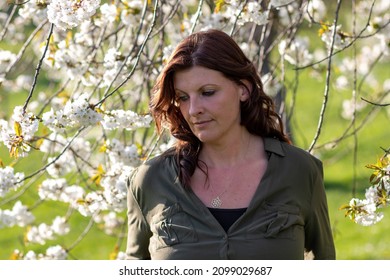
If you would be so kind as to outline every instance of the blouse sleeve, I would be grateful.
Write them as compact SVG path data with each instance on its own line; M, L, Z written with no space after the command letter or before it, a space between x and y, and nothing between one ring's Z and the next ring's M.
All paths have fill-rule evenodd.
M311 209L305 228L305 246L308 251L312 251L315 259L335 260L336 256L333 238L328 211L327 200L323 180L323 170L321 161L317 165L319 169L318 175L314 179L313 189L311 203Z
M148 249L149 241L151 234L148 223L147 223L140 206L133 191L132 185L134 182L134 173L131 180L128 183L127 207L128 207L127 215L128 219L128 233L126 253L126 259L150 259L150 254Z

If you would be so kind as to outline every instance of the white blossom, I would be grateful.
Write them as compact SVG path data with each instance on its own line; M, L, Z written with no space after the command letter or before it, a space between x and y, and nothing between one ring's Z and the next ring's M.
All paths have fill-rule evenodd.
M4 210L0 209L0 229L4 227L10 227L14 226L14 219L11 211L9 210Z
M274 97L279 93L282 88L282 84L278 81L276 77L272 77L270 73L267 73L261 77L262 83L263 81L263 86L264 92L268 95L272 97Z
M116 20L118 12L117 7L117 6L113 4L109 4L105 3L100 8L103 18L104 18L109 22L113 22Z
M17 256L19 258L17 259L28 260L64 260L67 258L68 254L66 250L59 245L55 245L48 248L47 248L45 253L36 253L32 250L30 250L24 255L18 250L14 250L13 254Z
M127 181L134 168L129 166L126 166L122 164L114 164L106 173L102 179L100 184L104 187L103 195L106 202L107 209L114 211L122 211L126 208L127 186Z
M290 4L290 3L296 1L294 0L271 0L270 3L271 6L276 7L284 6Z
M351 120L353 117L354 113L359 112L366 107L366 103L365 103L361 101L348 100L344 100L342 103L342 117L346 119Z
M337 78L335 82L335 87L338 89L347 89L349 85L349 82L346 76L343 75L338 77Z
M66 104L63 110L54 111L54 110L44 113L42 118L45 125L49 127L53 132L61 132L64 128L78 125L83 126L91 126L95 125L102 120L102 115L94 110L89 102L86 94L82 94L73 100L69 100Z
M45 244L47 240L52 240L55 238L54 233L51 227L44 223L42 223L38 226L34 226L29 229L26 235L26 237L27 241L31 243L35 243L43 245Z
M70 79L74 80L82 77L86 72L88 68L88 49L83 45L79 43L78 44L70 43L64 40L57 44L58 48L53 55L52 59L46 59L45 61L48 65L66 73Z
M38 195L39 195L41 199L48 199L56 201L60 200L61 195L63 190L68 186L66 180L67 179L61 178L57 179L47 179L42 182L38 190Z
M125 252L119 251L121 252L118 252L116 260L126 260L127 258L127 254Z
M24 178L24 173L20 172L15 173L13 168L9 166L4 167L6 168L0 168L0 197L4 197L10 190L17 190L22 184L22 182L21 182Z
M115 231L119 229L123 224L124 221L123 218L117 216L116 212L110 211L109 213L105 215L101 218L103 223L105 233L110 235L115 233Z
M83 198L85 194L85 193L84 189L80 186L76 185L70 185L72 186L68 186L61 192L59 200L66 203L67 203L71 204L69 205L76 209L79 207L79 200L80 202Z
M158 146L157 153L158 154L160 154L164 152L170 148L172 148L177 141L177 139L172 136L170 136L169 140L167 142L163 143L162 144Z
M103 195L99 192L91 192L87 194L86 194L82 201L77 204L77 209L81 215L85 216L86 217L92 216L98 213L103 210L107 210L108 209L106 200L105 199Z
M336 26L336 32L333 44L333 49L338 50L345 48L349 43L350 39L341 32L341 25ZM332 25L323 32L321 36L321 40L326 43L326 45L328 49L331 47L333 39L334 26Z
M12 209L13 210L1 210L0 208L0 229L5 226L6 227L12 227L16 225L20 227L24 227L32 223L35 219L35 218L32 213L28 210L27 206L23 205L20 201L17 201L14 205Z
M263 25L267 24L268 20L268 11L262 11L262 8L259 2L249 2L246 7L241 16L242 21L245 22L252 22L258 25Z
M285 41L287 40L282 40L279 44L279 52L287 61L293 65L299 66L303 66L308 64L312 61L313 55L309 52L308 48L309 46L309 42L307 37L297 37L296 39L290 42Z
M120 17L121 17L121 21L124 25L131 26L137 24L138 24L139 17L136 15L140 14L140 10L141 12L144 4L142 0L123 0L124 5L125 3L125 7L122 11Z
M104 57L104 64L103 64L105 68L118 68L121 66L124 56L123 58L122 53L115 48L112 48L108 49Z
M37 118L31 113L23 113L22 106L16 106L10 121L10 124L4 120L0 120L0 141L2 141L9 150L11 156L20 157L25 157L31 148L28 142L33 138L35 133L38 129L39 122Z
M51 177L55 178L59 178L65 175L70 172L73 168L75 164L74 163L74 159L70 151L68 150L58 158L56 157L48 157L47 163L51 163L46 169L46 170ZM52 162L55 160L54 164Z
M327 11L325 3L321 0L310 0L312 1L308 1L307 6L305 9L306 13L305 14L305 18L310 21L313 19L314 21L319 22L324 19L325 16Z
M51 2L46 9L48 9L47 14L49 21L55 25L59 28L64 30L73 28L79 25L83 22L90 19L95 13L97 9L100 5L100 0L51 0Z
M47 249L46 252L45 256L42 256L41 259L52 260L64 260L67 258L68 254L65 249L60 246L61 245L55 245L57 246L52 246Z
M268 16L269 10L263 10L261 6L258 2L254 1L248 2L244 9L244 4L240 1L234 0L230 0L226 1L227 7L224 13L225 18L229 19L231 23L235 22L239 25L243 25L246 23L252 22L258 25L265 25L268 21Z
M63 147L66 145L66 141L67 141L61 134L57 133L51 133L48 137L43 140L40 146L40 151L44 152L45 153L54 153L62 151Z
M213 13L207 16L206 15L199 20L201 20L202 28L199 30L218 29L223 29L223 27L226 23L226 19L223 15L222 13ZM173 48L174 47L170 46L170 51L174 50L173 49Z
M102 124L105 129L111 130L119 128L123 128L127 130L133 130L144 127L149 127L150 123L151 123L152 119L150 115L141 116L134 112L129 110L125 111L126 110L114 110L106 112L103 119Z
M53 221L51 228L54 230L52 231L58 235L64 235L70 232L70 227L65 217L63 217L57 216Z
M84 126L96 125L102 119L102 115L94 110L89 103L86 95L82 95L72 102L68 102L65 106L64 110L64 114L67 115L70 120L79 125Z
M286 6L280 6L278 7L279 21L282 26L287 26L300 20L301 16L300 13L300 9L299 5L297 1L295 1Z
M41 0L39 1L36 0L32 1L23 1L23 5L20 5L20 9L18 11L19 15L24 19L32 19L32 21L36 24L40 23L41 22L47 18L47 5L50 0Z
M18 76L15 81L15 89L24 90L29 90L33 81L33 79L31 75L23 74L19 76ZM30 107L28 108L31 108L31 104L30 102Z
M31 113L25 112L23 112L23 107L21 106L16 106L14 109L13 114L11 118L14 122L18 122L21 126L22 130L23 139L27 141L32 139L34 135L37 131L39 127L39 122L37 118Z
M95 41L94 37L97 36L96 29L95 31L96 27L94 24L91 20L87 20L80 24L80 25L77 30L77 31L79 31L74 34L74 43L85 48L93 48Z
M133 144L129 146L126 146L118 140L114 139L106 141L107 151L111 163L113 164L117 164L119 163L124 165L136 167L140 164L140 161L138 153L138 148Z
M103 79L101 84L98 86L103 87L105 87L110 85L117 77L119 71L123 71L124 72L120 75L124 80L125 76L124 73L127 69L127 65L123 65L125 61L125 58L120 51L119 51L115 48L112 48L108 49L104 57L104 64L103 62L104 70Z
M363 226L371 226L379 222L383 219L384 215L382 212L377 213L375 212L370 212L367 214L361 215L357 215L355 218L355 222Z
M31 243L37 243L43 245L49 240L54 240L56 237L56 235L64 235L69 233L70 229L69 225L64 217L57 216L53 221L51 225L47 225L46 223L41 223L40 225L31 227L30 228L27 233L26 236L27 241Z
M63 132L70 122L68 118L63 112L63 110L55 110L51 107L50 111L46 112L42 115L42 120L44 125L48 127L52 132L58 133Z
M31 250L27 252L23 258L25 260L37 260L37 256L35 252Z
M83 200L85 193L84 189L80 186L74 185L69 186L64 178L57 179L47 179L43 181L38 191L39 196L43 199L47 199L56 201L60 201L65 203L69 203L73 208L77 209L79 206L79 201Z
M9 65L13 63L16 58L16 55L10 51L6 50L1 50L0 48L0 74L5 72Z
M20 201L17 201L14 205L12 209L12 216L13 216L15 220L15 224L20 227L23 227L32 223L35 219L35 218L32 213L28 210L27 206L23 205Z

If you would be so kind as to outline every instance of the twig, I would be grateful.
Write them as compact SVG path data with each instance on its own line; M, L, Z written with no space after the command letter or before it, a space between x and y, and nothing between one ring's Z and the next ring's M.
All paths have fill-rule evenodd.
M51 24L50 27L49 33L47 38L47 42L43 53L41 58L38 63L34 77L33 83L30 90L28 97L23 107L23 114L25 113L29 102L32 97L34 90L36 86L38 77L41 69L41 67L50 43L50 39L52 35L53 31L54 24Z
M43 27L48 21L47 19L46 19L38 25L35 29L30 35L21 48L18 54L11 64L8 66L5 72L8 73L20 59L21 59L27 48L30 44L34 38L35 36Z
M331 45L329 51L329 58L327 67L326 80L324 95L324 97L322 106L319 119L316 133L310 146L308 150L310 152L311 152L320 136L327 106L329 94L330 80L331 70L332 60L336 34L339 12L341 5L342 0L338 0L335 14L334 27L332 37Z
M242 13L249 0L245 0L245 1L241 9L237 15L233 24L232 28L230 32L230 36L233 36L238 20Z
M356 107L357 103L357 54L356 43L353 46L353 61L354 65L353 74L353 84L352 97L354 104L352 120L352 126L355 132L356 128L356 119L357 111ZM353 133L353 170L352 193L353 198L356 196L357 182L357 171L358 149L358 140L357 133ZM352 0L353 27L353 35L356 36L356 1Z
M202 13L202 8L204 1L202 0L200 0L198 6L197 12L196 13L196 17L193 23L190 33L192 34L194 31L197 24Z
M382 104L373 102L366 99L362 97L361 98L362 100L372 105L377 106L383 107L388 106L390 106L390 103L384 103ZM388 93L390 92L389 90Z
M71 251L71 250L79 244L88 233L91 229L95 222L94 223L94 219L97 214L96 214L92 216L89 221L88 224L84 230L73 243L68 247L66 249L67 252Z
M177 0L179 1L176 1L174 6L172 8L168 16L164 19L163 19L162 23L161 23L159 28L155 30L155 32L149 37L154 37L160 34L160 33L170 21L176 14L181 2L181 0Z
M108 98L118 91L118 89L122 87L132 76L133 75L138 64L142 53L146 45L146 44L150 37L152 31L156 23L156 16L157 12L158 0L156 0L155 3L153 17L150 27L146 35L144 40L141 45L139 49L136 57L135 62L130 72L122 82L114 89L109 93L108 94L106 90L106 93L102 99L97 103L96 102L95 106L98 106L102 104ZM115 80L116 79L126 63L131 53L130 53L117 73L117 74L114 79ZM139 30L140 31L142 27L140 27ZM109 86L107 89L111 88ZM111 85L114 82L112 81Z
M3 199L0 202L0 207L9 203L10 202L15 200L22 196L31 186L35 186L34 185L40 178L40 176L38 176L34 178L35 179L22 186L23 187L16 192L18 193L13 194L11 197Z
M11 12L8 17L6 22L4 26L4 28L1 34L0 35L0 41L2 41L6 34L8 30L8 27L16 11L17 7L17 5L14 5Z
M55 163L65 152L71 145L72 143L85 128L84 126L80 128L65 146L62 150L53 160L48 163L43 167L37 170L31 174L27 176L23 179L15 183L17 183L17 184L22 182L28 179L33 177L38 174L44 171L51 165Z
M50 106L51 101L63 91L69 83L70 82L70 78L68 78L60 88L50 97L48 97L40 110L36 116L40 117L43 113L45 109L49 104Z
M385 155L383 156L386 156L390 154L390 147L387 149L386 149L382 147L380 148L384 151Z
M375 106L370 110L361 122L352 132L348 133L352 127L352 121L350 124L345 130L341 136L333 140L327 142L316 147L314 148L318 149L322 148L328 145L332 144L332 148L334 147L343 140L353 135L363 128L369 120L373 113L377 111L378 107ZM383 95L379 100L383 100L390 91L389 91Z
M315 65L322 63L322 62L327 60L330 59L330 56L334 56L348 48L354 44L358 39L365 38L365 37L361 35L365 32L369 25L373 11L375 0L371 6L371 7L368 19L366 24L361 30L358 35L353 38L348 45L345 46L341 49L337 50L330 54L326 57L317 61L303 66L298 67L294 68L297 69L301 70L307 68L312 67ZM337 9L338 11L339 9L339 3ZM390 23L388 21L388 23L386 25ZM336 24L335 27L336 29Z

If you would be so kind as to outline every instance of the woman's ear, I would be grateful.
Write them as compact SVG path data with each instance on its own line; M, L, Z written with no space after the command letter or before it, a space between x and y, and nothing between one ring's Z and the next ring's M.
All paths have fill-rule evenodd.
M248 100L250 96L251 90L252 92L252 87L251 83L247 80L240 80L241 83L240 88L241 86L240 99L242 102Z

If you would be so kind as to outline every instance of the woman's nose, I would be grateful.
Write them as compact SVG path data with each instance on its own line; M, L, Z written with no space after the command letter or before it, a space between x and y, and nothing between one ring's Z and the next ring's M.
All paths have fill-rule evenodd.
M193 116L197 115L203 112L203 108L201 100L200 101L198 97L192 97L194 98L190 98L189 107L189 114Z

